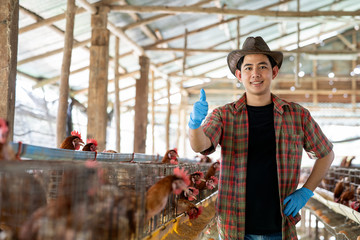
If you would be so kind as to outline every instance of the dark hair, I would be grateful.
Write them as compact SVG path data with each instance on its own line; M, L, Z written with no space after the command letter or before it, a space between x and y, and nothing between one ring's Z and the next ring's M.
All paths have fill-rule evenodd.
M274 58L268 55L266 55L268 58L270 62L272 68L274 68L277 64L275 60L273 59ZM241 66L243 62L245 56L244 56L240 58L237 64L237 69L241 70Z

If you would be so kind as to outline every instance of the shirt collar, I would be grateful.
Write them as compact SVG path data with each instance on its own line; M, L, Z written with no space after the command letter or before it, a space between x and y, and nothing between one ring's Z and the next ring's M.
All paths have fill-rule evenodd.
M273 94L271 94L272 100L273 104L274 102L274 107L276 111L277 111L281 114L283 114L284 111L283 108L285 105L289 105L287 102L281 99L277 96ZM234 103L235 104L234 107L237 112L240 112L242 109L246 107L246 93L244 92L242 96L241 96L239 100Z

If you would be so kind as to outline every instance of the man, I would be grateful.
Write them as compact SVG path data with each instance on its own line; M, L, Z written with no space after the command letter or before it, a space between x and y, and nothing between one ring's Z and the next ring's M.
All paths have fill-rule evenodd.
M246 92L236 101L217 108L206 118L205 122L201 125L207 114L208 108L205 91L201 89L200 100L194 104L189 123L189 136L192 149L203 154L209 154L215 151L216 146L220 143L222 156L218 196L216 206L219 232L221 239L297 239L295 224L300 220L299 210L305 205L326 173L334 158L331 143L322 132L318 125L311 116L308 110L298 104L285 101L270 92L270 85L277 75L282 64L283 56L282 52L272 51L261 37L249 37L245 41L241 50L237 50L230 53L227 60L230 70L243 85ZM302 156L303 148L312 159L316 159L312 172L304 185L297 190Z

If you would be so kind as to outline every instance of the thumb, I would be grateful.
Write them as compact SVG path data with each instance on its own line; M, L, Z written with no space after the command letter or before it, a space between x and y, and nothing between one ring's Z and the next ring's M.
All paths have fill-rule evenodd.
M200 92L200 101L206 101L206 95L204 89L201 89Z

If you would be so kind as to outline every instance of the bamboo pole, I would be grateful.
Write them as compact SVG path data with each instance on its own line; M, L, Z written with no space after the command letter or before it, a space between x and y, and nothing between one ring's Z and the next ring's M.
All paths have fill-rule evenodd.
M62 64L60 81L59 98L59 104L57 118L57 146L60 146L62 142L66 136L66 120L68 104L69 92L69 77L71 61L73 43L75 14L76 10L75 0L67 0L66 23L66 27L64 43L63 57Z
M114 110L115 108L115 115L116 135L116 150L117 152L121 152L121 138L120 119L120 100L119 77L120 73L119 72L119 63L120 39L117 37L115 37L115 55L114 59L115 63L114 73L115 79L114 78L115 87L115 102L114 100L115 105Z

